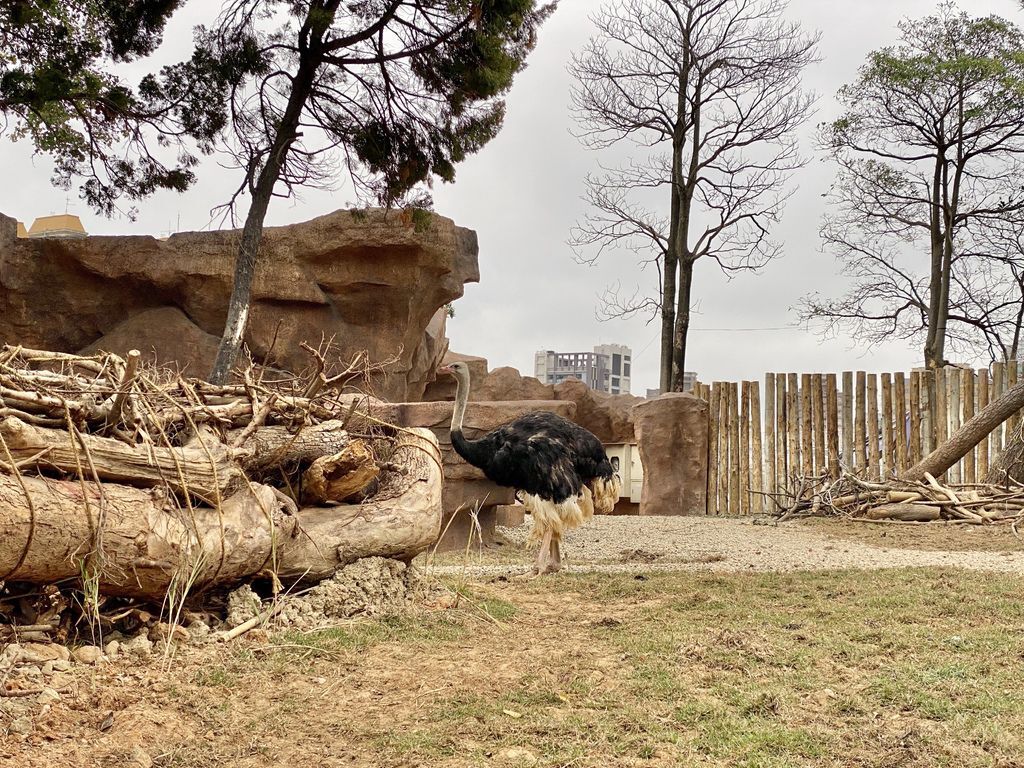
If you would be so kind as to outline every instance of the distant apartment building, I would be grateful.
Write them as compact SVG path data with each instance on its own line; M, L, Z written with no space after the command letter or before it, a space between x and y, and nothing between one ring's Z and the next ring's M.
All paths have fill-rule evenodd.
M559 352L548 350L537 351L535 355L535 377L547 384L558 384L570 378L577 378L592 389L612 394L629 394L631 377L631 349L625 345L606 344L595 346L592 352Z

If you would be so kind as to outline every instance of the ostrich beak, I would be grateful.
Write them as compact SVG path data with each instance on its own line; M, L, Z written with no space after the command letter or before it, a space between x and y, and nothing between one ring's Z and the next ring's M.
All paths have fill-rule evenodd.
M437 373L454 375L454 370L450 366L446 365L442 365L437 369Z

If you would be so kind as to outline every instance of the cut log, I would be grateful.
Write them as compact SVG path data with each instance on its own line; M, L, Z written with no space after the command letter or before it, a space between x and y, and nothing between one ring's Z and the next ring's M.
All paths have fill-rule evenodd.
M917 504L897 503L877 506L868 510L865 515L865 519L876 520L892 520L926 522L938 520L941 514L939 507Z
M947 441L940 445L921 461L909 469L903 476L906 480L923 480L926 474L939 477L983 440L995 429L1024 407L1024 383L1019 383L988 405L955 432ZM998 474L997 461L990 472Z
M392 461L407 471L387 473L375 495L364 504L294 510L292 503L272 487L252 484L243 488L217 508L184 506L162 487L148 490L121 485L0 475L0 580L50 583L79 578L82 562L100 542L100 552L90 561L99 566L99 588L102 593L161 600L173 583L196 590L236 583L270 568L283 577L321 580L355 559L374 555L410 559L435 542L440 530L442 475L440 454L436 438L427 429L402 430ZM103 521L101 535L95 533L99 520Z
M132 446L115 439L82 434L74 436L63 430L41 428L26 423L16 418L9 417L0 420L0 435L14 459L21 467L41 470L54 469L66 474L91 478L93 470L101 480L146 488L167 485L179 493L188 493L212 504L237 492L246 482L243 474L231 460L220 441L206 441L206 447L165 448L150 446ZM6 456L0 451L0 460L6 464Z
M235 452L236 458L247 471L264 471L279 465L285 465L298 461L311 462L319 458L339 453L352 439L344 429L343 421L329 420L313 426L306 426L297 432L287 427L280 426L262 427ZM232 442L230 432L227 441Z
M345 502L359 496L378 478L380 471L369 447L364 440L354 440L337 454L316 459L303 476L302 495L304 505L319 505L329 502Z

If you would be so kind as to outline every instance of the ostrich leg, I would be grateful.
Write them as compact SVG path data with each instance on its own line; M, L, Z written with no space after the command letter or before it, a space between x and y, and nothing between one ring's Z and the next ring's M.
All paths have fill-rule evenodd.
M541 542L535 567L536 574L539 575L557 570L557 568L552 569L552 564L551 560L552 554L552 548L557 545L553 543L553 532L549 527L545 532Z
M557 572L561 570L560 545L560 540L561 534L559 533L553 535L549 550L550 556L548 572Z

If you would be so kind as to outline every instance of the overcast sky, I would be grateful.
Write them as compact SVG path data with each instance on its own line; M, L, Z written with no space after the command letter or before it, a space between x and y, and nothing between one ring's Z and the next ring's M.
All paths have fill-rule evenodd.
M481 283L468 286L448 327L453 350L487 357L492 368L509 364L532 376L535 350L585 351L600 343L622 343L633 347L633 392L639 394L658 383L658 326L641 318L600 322L594 317L600 291L617 282L626 291L652 291L655 272L638 272L630 254L609 255L593 268L577 264L566 242L572 225L584 213L583 178L598 160L570 134L568 59L592 34L588 17L599 5L591 0L560 0L559 8L540 33L539 44L509 95L506 124L499 137L458 169L456 183L435 188L436 211L479 233ZM818 156L793 179L798 187L774 236L785 244L785 255L760 273L726 280L712 262L698 261L693 282L696 301L686 364L704 381L761 378L765 371L907 370L921 362L918 348L900 344L863 348L840 339L823 342L814 334L794 327L793 305L810 290L833 294L841 290L835 259L821 251L817 233L823 209L823 196L834 170ZM29 223L37 216L69 210L79 215L90 233L158 234L211 227L210 209L225 200L238 177L209 160L201 167L199 183L183 196L162 194L140 204L137 221L103 219L49 183L49 164L26 146L1 139L0 150L8 182L0 186L0 211ZM809 138L814 124L835 115L834 91L853 79L867 52L896 41L898 20L931 14L938 5L932 0L790 0L789 16L821 34L821 63L808 70L805 83L822 96L818 114L804 132L804 151L813 153ZM353 199L351 191L343 187L332 193L307 192L300 201L272 201L267 224L295 223L340 208ZM158 58L188 54L191 26L206 20L215 2L192 0L171 24ZM1018 0L961 0L960 7L976 16L994 12L1024 24Z

